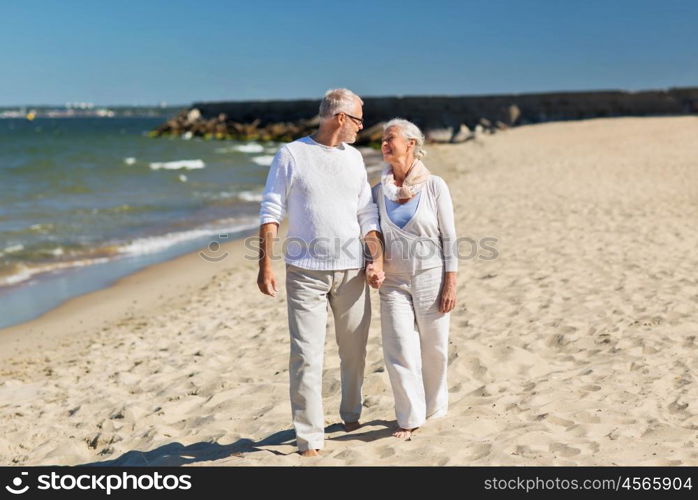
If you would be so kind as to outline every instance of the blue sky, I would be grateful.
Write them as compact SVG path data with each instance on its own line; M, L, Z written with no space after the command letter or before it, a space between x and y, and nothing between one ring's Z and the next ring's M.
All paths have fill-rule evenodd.
M112 2L73 0L0 2L0 106L88 101L98 104L187 104L194 101L262 99L317 98L329 87L346 86L363 95L457 95L538 92L556 90L617 89L630 90L698 85L698 1L593 0L374 1L246 1L116 0Z

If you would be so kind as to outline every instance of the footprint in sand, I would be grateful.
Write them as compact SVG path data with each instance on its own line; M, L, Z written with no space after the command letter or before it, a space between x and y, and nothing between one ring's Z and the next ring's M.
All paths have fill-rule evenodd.
M549 446L550 452L565 457L571 457L580 454L581 450L577 448L571 447L562 443L554 443Z
M689 404L687 403L680 403L677 398L677 400L676 400L669 404L668 409L670 413L678 413L682 412L688 408Z
M351 449L345 449L331 456L333 458L344 460L349 464L354 463L360 463L363 456L361 453Z
M492 448L492 444L479 444L474 446L472 450L473 454L469 458L470 461L478 460L485 457L491 453Z

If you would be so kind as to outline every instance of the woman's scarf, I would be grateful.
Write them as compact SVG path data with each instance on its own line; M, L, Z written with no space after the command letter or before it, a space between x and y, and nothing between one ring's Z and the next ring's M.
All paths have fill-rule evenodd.
M391 200L396 202L405 201L410 199L420 192L431 174L425 165L417 158L410 168L401 186L396 186L392 168L391 166L386 167L382 174L381 180L384 194Z

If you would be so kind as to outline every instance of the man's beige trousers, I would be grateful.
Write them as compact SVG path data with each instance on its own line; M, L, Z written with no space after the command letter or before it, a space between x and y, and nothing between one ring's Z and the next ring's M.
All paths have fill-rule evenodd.
M286 264L286 281L290 338L291 343L289 368L292 415L299 450L322 449L324 444L324 416L322 400L322 378L325 336L327 325L328 303L332 310L335 322L335 334L339 352L342 394L340 408L340 417L345 422L359 421L362 407L361 389L363 381L367 342L371 313L369 292L363 268L335 271L319 271L303 269Z

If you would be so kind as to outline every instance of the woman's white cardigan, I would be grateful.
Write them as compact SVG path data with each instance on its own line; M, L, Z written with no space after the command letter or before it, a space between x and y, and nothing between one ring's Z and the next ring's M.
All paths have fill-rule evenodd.
M381 230L385 242L384 269L385 273L414 274L419 271L444 265L444 272L455 272L458 268L458 247L455 226L452 200L446 183L441 177L431 174L422 190L416 213L403 228L398 227L390 219L387 213L381 182L372 189L374 200L379 209Z

